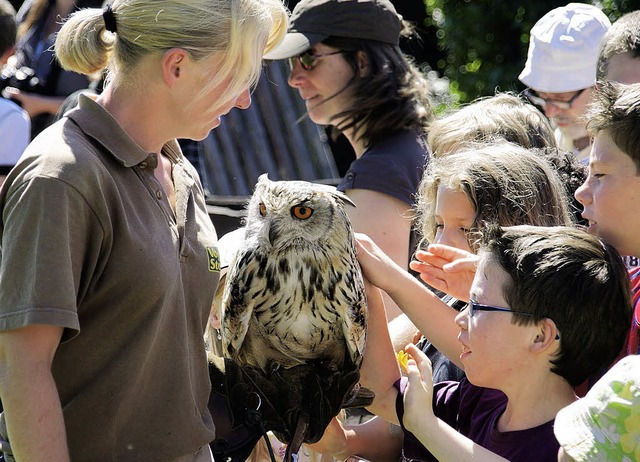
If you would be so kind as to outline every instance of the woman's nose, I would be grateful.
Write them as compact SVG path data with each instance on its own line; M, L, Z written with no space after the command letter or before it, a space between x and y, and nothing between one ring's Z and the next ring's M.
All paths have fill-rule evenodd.
M235 106L241 109L246 109L250 106L251 102L251 97L250 90L246 89L242 94L238 96Z
M300 85L304 72L305 72L298 60L297 59L292 61L294 64L291 70L290 74L288 78L288 83L291 87L296 88Z

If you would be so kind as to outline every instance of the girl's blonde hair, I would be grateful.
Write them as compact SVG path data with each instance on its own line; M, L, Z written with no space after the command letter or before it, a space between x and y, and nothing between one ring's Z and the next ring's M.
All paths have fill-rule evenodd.
M471 142L485 142L489 139L500 138L527 148L537 148L558 147L552 129L547 119L539 110L516 95L511 93L501 93L494 96L477 99L472 103L434 121L429 128L428 143L435 156L441 156L454 152L466 143Z
M435 206L438 188L443 185L454 190L464 192L469 199L476 213L473 225L476 231L488 222L502 226L522 225L549 226L572 225L573 221L569 209L569 198L560 178L551 165L542 155L515 144L503 141L497 141L490 144L468 145L456 153L432 159L427 167L418 192L417 212L423 240L429 243L433 242L436 232ZM475 244L470 241L470 245L474 250Z
M181 48L189 52L193 59L200 60L216 54L221 54L222 67L202 91L206 91L220 84L229 77L233 76L226 91L230 94L239 94L249 86L255 86L260 76L262 55L275 47L285 35L288 22L287 12L281 0L114 0L111 6L117 27L117 33L107 32L103 18L103 10L94 8L80 10L71 15L58 34L55 44L55 52L63 68L83 74L94 75L108 69L107 80L117 79L119 86L137 83L135 68L143 57L156 53L160 54L172 48Z

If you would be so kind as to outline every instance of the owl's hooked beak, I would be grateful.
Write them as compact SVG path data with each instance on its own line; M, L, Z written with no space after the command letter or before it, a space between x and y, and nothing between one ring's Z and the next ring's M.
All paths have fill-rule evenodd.
M278 233L276 224L272 221L269 226L268 238L271 245L272 244L273 246L273 243L277 237Z

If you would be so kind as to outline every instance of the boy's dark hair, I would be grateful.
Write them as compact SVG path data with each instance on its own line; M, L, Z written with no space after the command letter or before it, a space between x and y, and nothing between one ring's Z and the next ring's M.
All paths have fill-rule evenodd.
M17 32L16 13L11 3L7 0L0 0L0 56L15 45Z
M367 147L374 145L382 139L403 129L413 129L424 133L434 114L428 98L428 85L426 79L406 55L402 53L398 47L388 44L367 40L337 37L330 37L321 42L327 45L343 51L343 55L354 71L354 76L342 91L350 89L354 91L352 105L343 112L334 116L335 124L339 130L354 129L357 137L363 139ZM357 56L358 51L362 51L365 55L368 63L369 71L364 77L359 75Z
M569 227L546 227L518 226L502 228L487 227L482 236L482 250L489 252L511 278L512 283L507 283L502 289L505 300L511 309L534 315L513 314L513 322L522 325L537 323L547 317L554 321L560 333L560 352L552 361L551 371L566 379L569 384L576 386L584 382L590 375L610 365L621 351L631 325L632 307L629 280L625 266L620 256L614 248L582 230Z
M624 15L615 21L603 37L599 54L597 65L597 79L605 79L607 74L610 61L614 56L626 53L630 53L632 58L636 59L640 58L640 11L634 11Z
M611 138L618 148L630 157L636 165L636 174L640 173L640 84L624 84L606 81L598 82L586 117L589 121L587 127L590 133L594 136L604 130Z

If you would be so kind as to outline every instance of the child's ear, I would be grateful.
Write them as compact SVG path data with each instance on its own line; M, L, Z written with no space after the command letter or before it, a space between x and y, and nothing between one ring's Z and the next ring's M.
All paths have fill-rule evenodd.
M531 345L532 351L537 352L543 352L550 348L558 346L560 338L560 334L554 321L548 318L544 318L537 326L537 333Z

